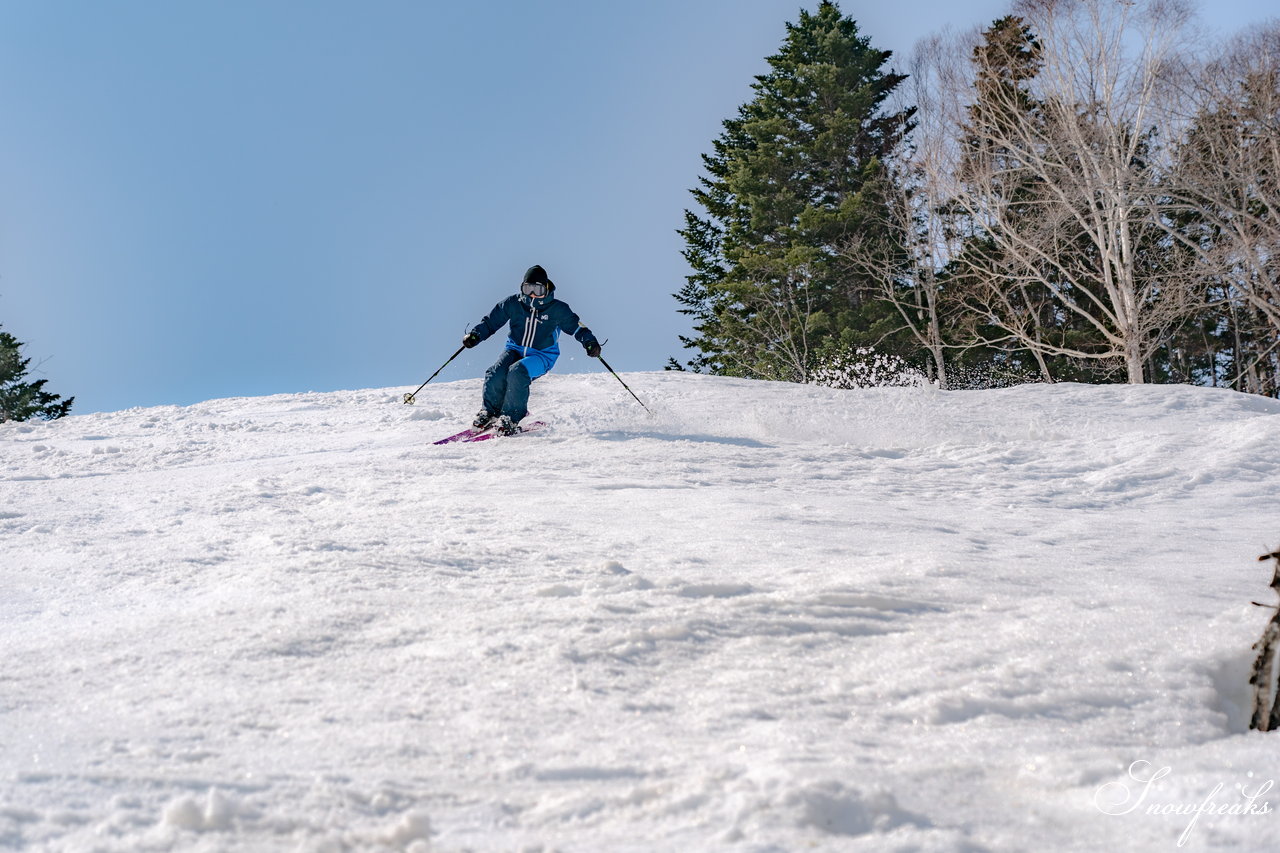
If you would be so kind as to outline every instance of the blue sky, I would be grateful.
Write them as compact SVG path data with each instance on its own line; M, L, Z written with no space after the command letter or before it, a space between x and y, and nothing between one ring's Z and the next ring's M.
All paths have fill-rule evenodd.
M418 385L455 350L465 330L515 287L526 266L540 262L559 286L558 292L607 343L605 356L617 370L660 370L687 327L672 298L686 274L677 230L705 153L784 37L785 25L817 0L648 0L642 3L269 0L0 2L0 325L21 340L51 392L77 397L76 413L270 393ZM964 29L999 17L1005 2L841 3L875 45L905 56L917 39L947 26ZM1212 27L1228 33L1275 13L1258 0L1214 3ZM437 381L480 376L501 347L495 339L455 360ZM599 369L566 340L557 372Z

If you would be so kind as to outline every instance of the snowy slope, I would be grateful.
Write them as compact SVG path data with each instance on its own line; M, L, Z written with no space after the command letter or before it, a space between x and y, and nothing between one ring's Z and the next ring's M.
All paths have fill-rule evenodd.
M409 408L398 389L237 399L0 426L0 847L27 850L672 850L991 851L1276 849L1280 736L1247 732L1247 670L1266 615L1271 569L1254 558L1280 544L1280 402L1200 387L1039 386L984 392L883 389L845 391L664 373L625 377L657 414L650 419L609 375L551 375L534 385L533 408L553 429L504 441L433 447L476 409L476 381L429 385ZM1195 804L1235 808L1236 814L1167 814Z

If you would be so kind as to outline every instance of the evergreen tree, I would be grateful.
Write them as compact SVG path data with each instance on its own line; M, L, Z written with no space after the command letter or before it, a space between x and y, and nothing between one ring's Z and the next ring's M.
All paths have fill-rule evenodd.
M950 294L960 307L954 318L973 347L965 353L977 369L1000 366L1016 373L1036 372L1048 382L1058 375L1044 355L1022 346L1017 336L1006 330L1011 325L1033 336L1060 325L1064 317L1055 309L1052 293L1032 276L1016 274L1005 247L989 235L987 220L1004 221L1035 228L1048 190L1043 181L1023 168L1022 154L1004 140L1025 137L1024 127L1042 131L1045 121L1043 102L1033 93L1033 83L1041 68L1042 45L1023 18L1006 14L982 32L981 41L972 49L972 102L965 106L956 178L963 188L1000 212L985 219L966 199L941 210L954 232L964 235L961 249L945 274Z
M688 366L703 372L803 382L820 356L875 343L894 322L890 305L862 298L868 285L839 264L839 245L857 229L880 227L889 217L868 215L872 207L884 203L882 159L910 132L913 109L887 112L885 102L905 76L882 70L891 53L875 49L833 2L822 2L814 14L802 10L797 24L789 24L781 52L767 59L771 70L755 79L754 98L727 121L710 154L703 157L706 174L692 192L704 213L686 212L684 255L693 272L676 298L694 322L694 337L681 337L685 346L696 351Z
M43 390L47 380L23 381L28 372L29 358L21 357L22 344L7 332L0 331L0 422L29 420L35 418L50 420L62 417L68 414L75 398L63 400L60 396L49 393Z

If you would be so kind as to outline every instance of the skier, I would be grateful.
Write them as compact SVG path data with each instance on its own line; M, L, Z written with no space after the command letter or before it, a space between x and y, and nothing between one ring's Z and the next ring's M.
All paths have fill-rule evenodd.
M492 426L500 435L511 435L520 432L519 422L526 416L530 384L553 367L559 355L558 339L561 332L569 333L583 345L589 358L600 357L601 344L566 303L554 297L555 286L539 264L527 269L518 293L497 304L489 314L464 337L463 344L469 349L486 340L507 323L509 332L502 356L486 371L483 393L483 407L473 421L473 428L484 429Z

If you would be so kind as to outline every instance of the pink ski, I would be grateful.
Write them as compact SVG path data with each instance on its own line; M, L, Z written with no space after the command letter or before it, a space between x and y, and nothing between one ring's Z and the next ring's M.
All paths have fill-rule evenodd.
M442 439L433 442L433 444L438 445L471 440L475 437L480 435L485 430L477 429L472 427Z
M475 442L482 441L503 436L491 430L486 430L471 437L458 439L459 441ZM548 426L547 422L534 421L529 423L520 425L520 432L514 433L512 437L538 430Z

